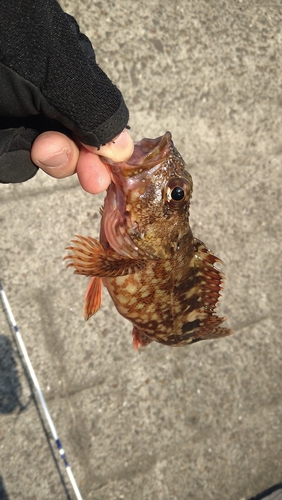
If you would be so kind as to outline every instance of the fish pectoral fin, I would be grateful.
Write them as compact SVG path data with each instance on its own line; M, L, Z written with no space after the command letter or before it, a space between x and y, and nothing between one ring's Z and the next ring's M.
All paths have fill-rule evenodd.
M105 277L113 277L122 276L135 273L142 269L146 266L146 260L141 258L136 258L136 259L123 256L111 249L105 250L97 240L91 237L76 236L76 240L72 240L73 245L66 248L73 253L64 258L70 260L66 267L75 267L75 273L88 276Z
M139 344L140 346L141 347L147 347L145 346L152 342L153 341L134 326L132 333L133 341L133 346L134 350L138 350Z
M89 283L86 291L85 298L83 313L86 321L93 315L98 311L101 305L102 297L102 288L103 284L102 282L102 278L96 277L92 277Z

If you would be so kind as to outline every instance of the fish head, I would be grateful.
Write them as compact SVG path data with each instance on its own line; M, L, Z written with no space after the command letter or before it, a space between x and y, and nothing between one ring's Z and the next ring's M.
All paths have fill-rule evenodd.
M127 162L114 163L109 160L103 160L110 166L112 181L107 192L102 213L100 240L104 248L111 248L122 255L134 258L144 255L154 258L168 258L177 248L182 237L190 231L189 220L189 207L192 194L192 177L185 169L186 165L181 156L175 148L169 131L162 136L155 139L145 138L135 143L133 154Z

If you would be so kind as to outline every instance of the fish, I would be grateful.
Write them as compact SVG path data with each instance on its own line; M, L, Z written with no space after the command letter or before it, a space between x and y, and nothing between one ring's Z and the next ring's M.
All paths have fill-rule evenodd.
M111 179L101 212L100 241L92 237L77 235L66 249L72 252L65 257L68 261L67 267L73 267L76 274L91 277L85 296L83 317L87 320L100 309L102 298L102 287L106 287L119 313L133 324L132 336L134 349L146 346L153 341L169 346L183 346L207 339L221 338L233 334L233 330L220 326L227 318L218 316L215 311L224 284L224 275L214 264L222 262L199 240L193 236L189 221L190 215L190 204L193 187L192 178L182 157L175 147L170 132L166 132L163 136L153 139L146 138L134 143L134 152L127 162L117 163L104 159L111 171Z

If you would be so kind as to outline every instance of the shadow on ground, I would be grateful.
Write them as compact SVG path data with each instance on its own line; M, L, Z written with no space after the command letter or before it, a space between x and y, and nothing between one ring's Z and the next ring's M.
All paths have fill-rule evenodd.
M24 408L20 399L22 390L18 375L14 349L11 340L5 335L0 335L0 414L7 414L12 412L17 409L21 410ZM5 488L2 476L0 474L0 500L10 500Z
M20 400L21 394L21 385L19 380L15 358L15 353L10 339L4 335L0 335L0 414L7 414L13 412L17 407L21 410L24 408Z

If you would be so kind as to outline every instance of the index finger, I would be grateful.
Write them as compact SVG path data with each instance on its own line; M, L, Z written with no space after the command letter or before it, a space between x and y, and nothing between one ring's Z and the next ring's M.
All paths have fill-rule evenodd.
M114 162L119 162L128 160L131 156L134 148L134 144L132 139L128 132L125 128L117 137L107 144L98 148L84 144L83 145L87 150L95 154L108 158Z

